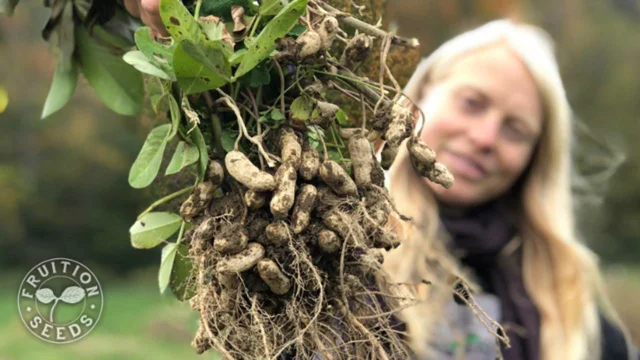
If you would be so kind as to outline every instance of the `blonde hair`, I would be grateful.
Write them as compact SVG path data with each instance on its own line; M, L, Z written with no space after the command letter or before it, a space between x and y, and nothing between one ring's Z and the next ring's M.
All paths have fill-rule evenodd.
M540 314L540 351L543 359L591 359L600 357L600 326L596 301L599 285L599 275L596 256L577 240L573 210L571 187L571 143L572 137L571 112L559 72L550 37L542 30L533 26L515 23L509 20L497 20L462 34L450 40L421 62L405 89L405 95L414 102L419 102L425 85L460 57L487 46L499 43L507 46L517 54L529 70L542 97L545 110L545 123L543 132L522 184L520 198L522 216L519 235L522 242L522 274L525 286ZM390 170L389 183L390 193L400 210L416 220L415 224L403 224L394 220L390 225L409 240L388 257L387 270L402 281L428 274L456 273L460 272L448 259L446 264L435 265L433 258L426 262L421 257L433 252L441 237L435 224L439 224L437 207L421 179L412 169L404 146ZM424 350L423 339L428 337L418 316L430 316L415 309L401 317L407 322L414 346L420 351ZM416 201L416 191L422 192L422 201ZM428 296L433 297L434 289Z

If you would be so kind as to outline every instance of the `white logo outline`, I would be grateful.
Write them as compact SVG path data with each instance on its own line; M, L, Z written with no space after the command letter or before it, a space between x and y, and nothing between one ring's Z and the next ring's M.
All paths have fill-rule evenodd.
M83 338L90 333L97 325L104 309L104 296L100 282L93 272L87 266L76 260L61 257L58 257L45 260L32 267L26 274L19 286L17 299L18 311L22 322L29 332L39 339L54 344L66 344L75 342ZM36 270L43 265L54 261L66 261L79 266L91 276L95 281L100 296L99 311L97 316L88 330L83 331L78 337L73 337L66 341L61 341L51 340L41 336L32 329L26 321L20 304L22 295L22 291L29 276ZM73 320L66 324L58 324L50 322L50 318L43 314L37 307L39 300L35 300L36 310L41 317L42 323L64 326L74 323L84 314L87 306L86 301L83 305L82 312ZM77 285L74 287L80 287L83 292L83 300L86 299L86 290L81 288L76 280L70 276L66 275L55 275L47 277L38 287L39 291L48 280L57 277L66 277ZM55 298L62 298L62 292L58 296L54 293ZM63 292L69 288L75 286L68 286Z

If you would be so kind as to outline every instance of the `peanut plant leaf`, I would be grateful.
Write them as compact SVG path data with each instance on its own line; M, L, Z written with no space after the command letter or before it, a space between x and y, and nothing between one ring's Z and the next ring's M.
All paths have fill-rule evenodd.
M72 59L71 68L67 70L62 66L57 65L49 92L42 111L41 118L45 118L61 109L69 100L75 91L77 84L79 70L76 61Z
M286 6L268 23L255 40L251 42L234 76L234 80L247 73L262 61L267 58L276 47L275 41L284 36L290 31L297 22L299 17L303 14L307 6L308 0L294 0Z
M147 249L155 247L175 233L179 228L182 222L182 218L176 214L165 212L152 212L145 215L134 223L130 229L131 243L134 248L143 249Z
M57 298L51 289L47 288L41 288L36 291L35 295L38 301L44 304L47 304L53 301Z
M122 60L122 58L111 53L108 48L98 43L90 37L86 29L81 26L76 26L75 36L76 42L76 51L80 67L88 82L105 105L117 113L124 115L134 115L141 111L144 100L144 88L141 74Z
M282 0L265 0L260 6L258 13L263 16L270 16L275 15L282 9L283 5L281 1Z
M235 136L231 134L230 130L223 130L220 138L222 147L225 152L229 152L234 150L235 141L237 136L237 132L235 132Z
M171 80L171 77L164 71L158 67L154 64L140 51L136 50L133 50L128 52L123 56L123 60L127 63L131 65L138 70L143 73L167 80Z
M297 121L304 122L311 118L312 112L314 108L314 104L310 98L304 95L298 97L291 103L290 108L290 113L291 118Z
M59 298L59 299L68 304L75 304L83 300L85 296L85 291L83 288L76 286L70 286L65 288Z
M265 61L263 61L246 74L239 78L238 82L246 86L256 88L262 85L268 85L270 82L270 74L269 70Z
M174 40L178 42L184 39L200 44L207 41L206 37L197 21L184 5L178 0L161 0L159 6L160 16L168 33L171 35Z
M129 174L129 184L134 188L144 188L153 182L160 168L161 163L164 151L171 128L171 124L164 124L153 129L149 134L141 150L131 168Z
M200 131L199 127L195 127L191 134L191 138L194 144L195 144L199 151L198 179L203 180L207 169L209 159L208 158L208 152L207 145L205 141L201 131Z
M170 93L168 93L169 101L169 107L171 119L171 129L167 137L167 142L175 137L178 131L180 125L181 117L181 113L180 108L175 99Z
M169 285L174 295L181 301L185 301L193 297L196 291L196 283L194 265L189 256L189 249L187 245L183 244L178 244Z
M199 151L197 147L193 145L188 144L184 141L180 141L177 146L173 156L165 172L165 175L171 175L179 172L185 167L194 163L199 160Z
M169 243L162 249L161 260L161 264L159 270L158 277L158 281L160 293L163 293L169 285L171 275L177 250L177 243Z
M188 40L184 40L178 44L174 54L173 68L178 82L180 86L186 94L198 93L209 90L218 88L228 82L231 77L231 70L230 65L224 51L224 46L222 41L209 41L201 43L194 43Z
M165 45L155 41L151 36L149 27L142 27L137 30L134 36L137 48L157 67L164 71L166 73L175 81L175 77L172 66L173 60L173 53L177 45L175 41L170 45Z

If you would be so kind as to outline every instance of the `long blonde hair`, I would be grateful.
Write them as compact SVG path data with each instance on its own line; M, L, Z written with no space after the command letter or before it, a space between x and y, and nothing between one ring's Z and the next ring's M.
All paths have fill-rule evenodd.
M568 103L549 36L542 29L506 20L497 20L457 36L443 45L421 63L404 90L405 95L414 102L419 102L425 85L447 66L462 56L486 46L500 42L514 51L524 63L535 80L545 108L545 123L542 135L522 183L520 198L521 214L519 236L522 242L522 274L525 286L540 314L540 350L543 359L588 359L599 358L601 349L598 311L596 301L599 285L599 275L596 257L578 239L575 228L571 188L571 143L572 139L571 110ZM390 171L389 182L390 194L400 210L415 220L412 224L391 221L391 225L408 241L387 257L385 269L402 282L439 274L461 272L449 259L441 260L429 258L425 265L424 256L437 253L441 236L438 230L438 211L432 196L412 169L406 152L403 147ZM428 337L423 318L428 310L415 308L401 317L407 322L414 346L419 351L425 350L423 342ZM422 295L434 298L434 290L421 289Z

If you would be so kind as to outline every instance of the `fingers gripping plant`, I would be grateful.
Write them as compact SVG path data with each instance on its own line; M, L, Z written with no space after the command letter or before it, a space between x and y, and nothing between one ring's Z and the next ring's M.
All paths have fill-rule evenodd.
M51 1L52 17L45 30L56 51L58 64L43 116L59 110L70 98L81 70L101 99L114 111L128 115L138 111L142 103L141 72L147 79L146 94L158 115L168 113L167 122L152 129L129 172L129 182L134 189L148 187L158 175L167 143L178 142L164 175L195 177L193 185L159 199L140 215L130 230L133 247L147 249L164 243L159 272L160 291L170 287L176 296L200 313L200 327L192 344L200 354L213 347L228 359L275 359L284 354L305 360L319 353L329 359L356 358L404 359L409 356L393 315L410 300L386 301L390 295L376 287L385 251L400 243L396 235L384 227L394 208L384 187L384 169L391 165L401 146L406 146L414 168L420 174L448 188L454 180L427 146L414 136L413 114L399 103L402 90L388 69L387 58L391 46L416 47L418 42L387 33L319 0L197 1L161 0L160 13L170 38L152 39L148 27L135 27L126 13L114 5L114 10L85 1ZM380 46L380 78L377 83L357 74L360 65L368 58L373 47ZM155 212L156 207L178 197L187 197L176 212ZM134 30L135 48L122 55L121 49L132 49L122 40ZM380 162L374 154L373 142L384 141ZM357 114L343 110L348 106L363 109ZM176 242L168 241L177 232Z

